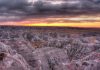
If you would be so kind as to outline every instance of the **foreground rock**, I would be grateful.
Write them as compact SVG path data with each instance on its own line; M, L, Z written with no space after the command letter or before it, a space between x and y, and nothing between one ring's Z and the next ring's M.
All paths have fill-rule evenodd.
M69 58L69 56L67 54L66 49L57 48L53 47L48 47L38 48L34 50L33 50L29 48L23 44L23 46L22 46L20 41L20 46L16 45L15 49L12 45L12 47L10 46L8 46L0 42L0 70L99 70L100 68L100 53L98 52L93 52L86 56L86 57L79 59L70 61Z
M16 50L12 50L11 47L8 46L3 44L4 43L0 43L0 70L30 70L30 67L24 59L20 54L16 53Z

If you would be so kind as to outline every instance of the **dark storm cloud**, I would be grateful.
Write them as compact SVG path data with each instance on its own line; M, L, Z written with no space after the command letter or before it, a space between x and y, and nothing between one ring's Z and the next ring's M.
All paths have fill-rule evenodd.
M26 7L27 5L28 7L28 5L27 1L23 0L0 0L0 21L11 20L15 19L19 19L18 15L19 16L21 16L21 17L25 15L24 9L25 11Z
M95 14L100 12L100 0L32 0L34 1L30 0L0 0L0 20L3 20L4 18L4 21L7 16L8 18L6 19L10 18L8 19L18 19L20 17L24 17L33 16L31 17L43 15L45 16L52 15L61 15L65 14L67 15L71 14L69 15L73 14L71 15L80 14L78 15L83 14L87 14L85 13L91 14L89 13Z
M82 14L87 13L95 13L100 12L100 0L66 0L62 1L62 3L58 4L55 3L54 5L53 2L42 1L38 1L34 3L35 11L37 11L37 13L38 13L47 14L45 13L50 14L71 14L69 13L74 14L79 14L77 13L81 14L82 12Z

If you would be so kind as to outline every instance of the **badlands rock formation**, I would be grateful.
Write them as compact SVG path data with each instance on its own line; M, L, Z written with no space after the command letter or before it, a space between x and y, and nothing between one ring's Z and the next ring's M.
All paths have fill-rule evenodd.
M0 70L99 70L100 68L100 34L99 30L88 30L80 29L82 30L75 29L59 28L54 28L48 29L50 28L36 28L18 27L0 27Z

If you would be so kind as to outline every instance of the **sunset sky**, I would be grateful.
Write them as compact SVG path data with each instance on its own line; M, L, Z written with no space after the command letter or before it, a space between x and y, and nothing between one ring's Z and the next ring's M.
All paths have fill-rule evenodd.
M9 25L13 26L11 25L18 26L58 26L75 27L85 27L100 28L100 0L0 0L0 25Z

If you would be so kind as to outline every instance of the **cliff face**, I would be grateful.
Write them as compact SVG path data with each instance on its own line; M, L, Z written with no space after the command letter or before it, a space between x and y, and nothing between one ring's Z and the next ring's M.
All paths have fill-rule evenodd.
M48 29L42 28L37 28L15 27L0 27L0 70L99 70L100 68L100 33L98 29L98 31L92 30L84 30L61 28L51 28L53 29L46 28Z

